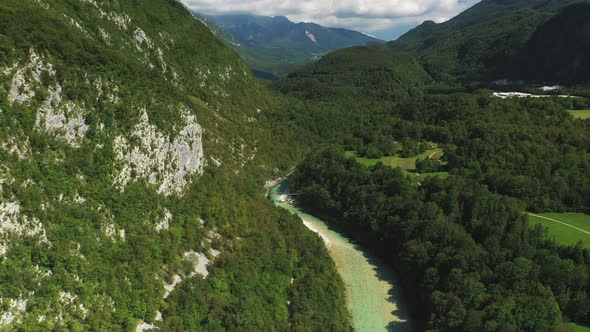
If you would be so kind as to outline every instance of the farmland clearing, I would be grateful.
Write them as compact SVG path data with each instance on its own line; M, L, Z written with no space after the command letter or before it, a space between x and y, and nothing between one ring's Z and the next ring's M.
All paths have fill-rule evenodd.
M555 213L533 214L529 214L529 220L531 225L540 224L547 228L552 236L554 236L557 242L564 245L575 245L579 242L583 243L585 248L590 248L590 215L575 213Z

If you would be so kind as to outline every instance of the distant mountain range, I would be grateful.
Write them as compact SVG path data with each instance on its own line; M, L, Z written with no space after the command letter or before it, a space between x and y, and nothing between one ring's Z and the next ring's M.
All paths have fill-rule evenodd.
M480 81L492 80L502 77L543 80L573 81L588 80L578 73L559 67L579 66L571 62L561 62L552 60L546 57L555 57L565 49L577 48L580 50L587 46L590 39L587 27L590 22L590 15L583 16L588 12L587 0L484 0L451 20L439 25L429 20L388 45L397 52L409 52L419 57L430 74L437 80ZM550 21L556 15L560 16L559 21L564 24L558 26ZM552 63L551 69L539 63L541 57L547 64ZM561 10L577 3L574 10ZM556 45L560 45L559 50L555 49ZM559 59L567 59L564 55ZM540 44L547 46L539 48Z
M282 91L285 84L299 93L318 93L307 90L311 83L326 82L326 88L333 90L337 84L350 84L343 81L353 77L364 76L368 69L386 71L380 75L391 76L391 81L397 86L412 87L420 80L424 84L440 83L449 85L484 86L501 79L531 81L548 83L577 84L590 82L590 2L585 0L484 0L449 21L439 24L427 21L396 40L380 46L360 47L340 51L324 56L322 60L292 74L289 82L280 83ZM355 84L361 84L365 92L367 83L357 80ZM425 72L431 79L424 79Z
M382 43L381 40L356 31L338 28L331 28L312 23L295 23L282 16L272 17L248 15L233 15L213 16L194 14L199 18L219 37L238 52L258 77L271 79L283 76L303 65L313 61L326 54L339 49L355 46L362 46L374 43Z

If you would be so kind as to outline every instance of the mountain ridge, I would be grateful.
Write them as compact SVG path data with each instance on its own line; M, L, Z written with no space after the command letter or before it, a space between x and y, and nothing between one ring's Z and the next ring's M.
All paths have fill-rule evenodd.
M325 54L335 50L349 47L383 42L375 38L360 32L341 28L331 28L322 26L318 24L301 22L295 23L283 16L272 17L243 14L214 16L195 14L205 20L211 28L215 32L233 48L238 51L254 71L276 76L283 76L300 66L317 59Z
M0 330L66 330L129 331L153 328L165 330L267 330L306 326L319 326L348 331L343 286L321 240L290 216L273 208L262 196L264 180L281 175L304 149L293 147L279 161L275 156L286 148L273 140L266 117L280 102L252 76L243 61L178 1L86 0L7 0L0 2L0 277Z

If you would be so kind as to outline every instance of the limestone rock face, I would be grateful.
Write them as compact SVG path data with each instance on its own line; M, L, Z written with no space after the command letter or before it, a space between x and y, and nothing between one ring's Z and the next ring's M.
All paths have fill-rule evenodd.
M185 125L174 138L159 132L157 128L149 123L149 118L146 112L142 112L140 122L135 125L127 140L124 136L117 136L114 145L116 160L123 165L121 170L115 177L115 184L122 188L131 181L142 179L158 187L158 192L165 195L180 194L189 181L190 176L202 173L204 164L204 157L202 139L202 129L196 121L196 117L184 110L181 115ZM135 146L131 144L130 140L138 142Z
M0 6L0 18L11 20L0 33L0 274L24 281L0 283L0 330L129 330L129 323L141 327L162 319L162 299L175 289L165 281L172 276L182 276L176 283L193 278L206 278L210 267L229 239L207 240L207 231L215 226L216 220L210 220L206 228L200 221L208 202L203 200L197 208L180 204L187 197L208 197L206 190L217 190L204 175L207 166L225 178L237 173L254 154L258 139L256 107L268 98L239 57L220 42L178 2L166 0L137 1L125 0L5 0Z

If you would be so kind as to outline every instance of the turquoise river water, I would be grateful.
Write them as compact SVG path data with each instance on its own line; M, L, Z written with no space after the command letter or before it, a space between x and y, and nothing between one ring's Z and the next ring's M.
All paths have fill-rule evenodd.
M409 316L403 304L394 271L383 263L380 259L371 255L360 246L352 242L345 235L330 227L328 223L296 208L293 204L289 194L288 182L286 181L271 189L270 198L275 204L299 216L303 223L323 239L336 266L339 273L344 281L346 288L347 307L352 317L352 325L356 332L399 331L412 331L412 326L409 320Z

